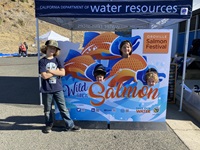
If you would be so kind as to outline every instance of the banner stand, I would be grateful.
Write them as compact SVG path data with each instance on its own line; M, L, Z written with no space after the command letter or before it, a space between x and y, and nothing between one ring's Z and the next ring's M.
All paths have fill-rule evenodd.
M127 130L162 130L166 131L167 130L167 126L165 122L127 122L111 121L110 124L110 129L114 129Z
M102 129L119 130L157 130L166 131L167 129L167 127L166 122L127 122L111 121L109 125L106 121L74 121L75 124L79 126L81 126L82 129ZM64 128L65 126L64 121L60 120L55 120L54 123L54 127L60 128Z
M82 129L108 129L108 123L105 121L75 121L74 119L74 123L78 126L81 126ZM54 127L63 128L65 127L64 121L62 120L55 120L54 123Z

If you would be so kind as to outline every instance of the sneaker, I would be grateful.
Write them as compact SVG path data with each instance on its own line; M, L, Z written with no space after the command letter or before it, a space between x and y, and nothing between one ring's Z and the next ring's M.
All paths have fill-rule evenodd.
M51 131L52 127L50 126L45 126L44 131L43 129L43 133L50 133L52 130Z
M74 132L78 131L81 131L81 127L77 126L75 126L66 130L69 131L76 131Z

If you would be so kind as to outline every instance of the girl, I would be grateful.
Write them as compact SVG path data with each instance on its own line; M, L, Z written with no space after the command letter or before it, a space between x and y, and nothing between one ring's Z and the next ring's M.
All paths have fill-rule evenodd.
M132 53L132 43L130 41L126 40L122 42L121 41L120 48L120 53L123 58L129 58Z

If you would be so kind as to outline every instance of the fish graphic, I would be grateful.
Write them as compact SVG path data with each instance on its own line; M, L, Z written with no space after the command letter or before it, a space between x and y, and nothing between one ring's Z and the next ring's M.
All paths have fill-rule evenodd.
M105 32L107 33L103 33L97 36L88 43L84 48L81 53L83 55L89 55L93 57L95 59L102 59L100 60L111 59L118 58L119 56L110 55L110 51L109 50L111 45L114 40L115 39L119 36L111 32Z
M132 79L135 82L137 82L137 71L141 70L146 68L147 64L144 58L137 54L133 54L128 58L124 58L119 61L115 64L110 72L110 74L107 78L107 79L114 76L114 78L110 80L109 86L113 87L114 86L118 85L118 84Z
M150 67L152 70L152 68L156 70L158 75L159 81L160 82L162 82L163 79L166 78L166 74L161 72L158 72L158 71L155 66L150 65L143 70L138 71L137 74L137 79L143 82L144 85L147 85L147 83L145 79L145 76L148 69L149 71Z
M125 37L119 36L119 37L115 39L112 43L111 47L110 48L110 53L114 55L118 55L121 56L120 53L120 46L121 42L125 41L126 40L130 41L132 44L132 52L136 50L138 47L140 43L141 37L139 36L129 37Z
M84 47L93 39L97 36L101 34L97 32L85 32L84 35L84 40L82 48L83 47Z
M78 56L74 58L73 58L65 63L64 65L65 67L65 71L66 75L70 75L69 74L73 77L84 81L93 81L85 76L85 72L88 67L89 66L94 63L94 62L93 58L89 55L81 55L83 56Z
M78 51L71 49L70 49L68 54L64 61L65 62L66 62L72 59L73 58L78 57L76 56L81 56L81 55Z

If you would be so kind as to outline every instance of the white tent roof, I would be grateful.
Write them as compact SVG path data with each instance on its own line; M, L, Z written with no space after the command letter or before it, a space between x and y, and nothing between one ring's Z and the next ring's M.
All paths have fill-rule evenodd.
M200 9L200 1L198 0L193 0L193 5L192 10L194 11L198 9Z
M51 30L51 31L48 32L40 36L39 37L39 41L53 40L60 41L69 41L69 38L63 36Z

